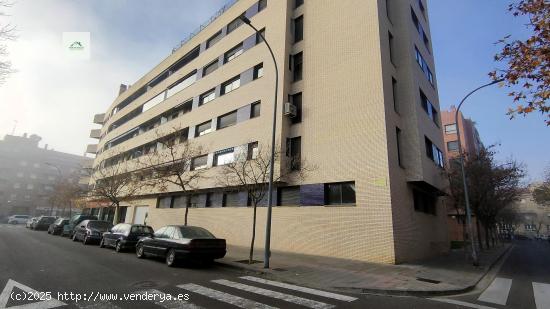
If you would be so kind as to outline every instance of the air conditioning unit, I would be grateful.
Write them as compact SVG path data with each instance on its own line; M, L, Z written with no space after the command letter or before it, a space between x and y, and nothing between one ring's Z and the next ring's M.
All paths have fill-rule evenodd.
M291 103L288 102L284 104L284 110L283 112L285 116L288 116L292 118L296 116L297 114L297 110L296 106Z

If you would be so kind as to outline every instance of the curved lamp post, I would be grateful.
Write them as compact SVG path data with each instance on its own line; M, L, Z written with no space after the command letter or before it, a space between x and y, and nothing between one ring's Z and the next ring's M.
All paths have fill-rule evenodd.
M245 16L241 14L240 18L243 22L252 28L262 39L269 51L275 66L275 87L272 130L271 147L270 168L269 173L268 196L268 204L267 213L266 232L264 258L264 268L269 268L270 252L271 223L273 199L272 201L274 170L275 144L277 115L277 103L279 75L278 68L275 56L271 47L261 32L257 28L252 25L250 20Z
M459 154L461 169L464 191L464 195L466 211L468 234L469 232L471 243L471 255L475 266L479 266L478 256L476 251L472 225L471 215L471 211L469 199L469 195L465 172L463 151L462 149L460 131L458 120L459 111L461 107L470 96L479 90L492 85L499 83L503 81L503 79L500 79L487 84L481 86L468 93L460 103L457 108L455 114L455 122L457 135Z

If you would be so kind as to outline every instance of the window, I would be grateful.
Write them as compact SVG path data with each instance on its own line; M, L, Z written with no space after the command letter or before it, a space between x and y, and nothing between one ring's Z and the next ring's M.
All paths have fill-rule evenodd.
M240 86L240 76L237 76L232 79L222 84L221 95L223 95L235 90L239 88Z
M437 125L439 125L438 113L436 109L432 103L429 100L425 94L421 89L420 91L421 103L422 107L426 112L427 113L429 118Z
M239 56L244 52L243 45L241 42L240 44L236 46L224 54L224 62L227 63L231 61Z
M355 182L346 182L342 183L337 183L325 184L325 204L330 205L355 204L356 202Z
M252 160L257 158L259 151L258 144L259 146L258 142L253 142L248 144L247 159L248 160Z
M444 157L442 152L438 147L434 145L432 141L426 137L425 136L426 155L440 167L443 168L444 166Z
M259 44L263 42L263 38L265 38L265 28L261 30L260 29L259 33L256 34L256 44Z
M294 82L302 80L303 68L303 53L301 52L297 54L292 56L292 60L293 80Z
M458 151L458 141L449 141L451 142L447 142L447 150L450 151Z
M196 128L195 137L198 137L209 133L212 132L211 123L213 121L207 121L207 122L197 125Z
M267 0L260 0L258 3L258 12L259 12L266 8L267 6Z
M415 57L417 62L420 66L426 77L431 84L434 85L433 76L433 75L427 63L420 52L416 46L415 47Z
M217 129L221 129L235 125L237 122L237 110L232 112L218 117L217 122Z
M418 4L421 11L425 19L426 13L426 12L424 4L423 4L422 0L418 0Z
M397 152L398 162L399 166L403 167L401 153L401 143L402 143L401 139L402 139L401 135L401 131L397 126L396 128L396 140Z
M287 149L287 153L290 157L290 169L293 170L299 170L301 166L301 137L293 137L295 138L290 138L288 141Z
M414 207L415 211L423 212L429 214L436 215L436 208L437 198L433 195L413 188L413 197Z
M256 102L251 105L251 109L250 118L255 118L260 116L261 112L261 102Z
M163 197L158 199L158 203L157 208L164 208L162 209L171 208L172 206L172 198L170 197Z
M209 39L207 40L206 45L206 49L210 48L211 47L216 43L221 40L222 36L222 34L221 30L220 30Z
M298 94L291 95L290 98L290 102L295 106L297 111L296 116L291 118L291 122L292 124L301 123L302 121L302 93L296 93Z
M388 32L389 48L389 54L391 63L395 66L395 61L393 60L395 59L394 52L394 43L395 45L394 37L391 32Z
M445 125L445 134L456 134L457 132L457 130L456 123L451 124Z
M178 195L180 196L175 196L173 197L172 208L185 208L187 204L187 200L188 200L186 195Z
M240 16L238 17L228 24L227 29L227 34L228 34L235 30L243 24L243 22L240 17Z
M392 77L392 96L393 100L394 110L396 113L399 113L399 106L397 96L397 83L396 79Z
M263 63L259 64L254 67L253 75L253 79L255 80L263 76L264 72L263 65Z
M217 59L208 64L203 68L203 76L205 76L213 72L217 69L218 69L218 61Z
M176 82L169 87L167 93L167 98L188 87L194 83L196 81L197 71L195 70L181 79Z
M419 34L420 38L424 43L426 47L428 50L429 52L429 40L426 33L425 32L423 27L412 7L411 8L411 14L413 22Z
M215 99L216 97L215 89L212 89L202 94L199 98L199 106L206 104L211 101Z
M295 19L294 20L294 44L303 40L303 15Z
M233 163L235 158L234 155L234 148L230 148L223 150L219 151L214 154L214 166L220 166L228 164Z
M297 8L304 4L304 0L295 0L295 6L293 7Z
M164 101L165 97L165 92L162 92L160 93L148 101L143 105L142 111L144 112L150 109Z
M192 171L207 168L208 156L209 155L205 155L197 157L193 158L191 164L191 169Z

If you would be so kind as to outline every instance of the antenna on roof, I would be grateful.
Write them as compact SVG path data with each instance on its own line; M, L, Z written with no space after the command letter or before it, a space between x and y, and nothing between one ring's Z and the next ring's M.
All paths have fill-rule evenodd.
M17 120L14 120L14 124L11 135L15 135L15 132L17 124L18 123Z

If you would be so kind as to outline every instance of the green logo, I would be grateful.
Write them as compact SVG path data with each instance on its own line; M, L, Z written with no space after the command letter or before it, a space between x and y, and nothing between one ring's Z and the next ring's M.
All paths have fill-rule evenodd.
M77 41L76 41L71 44L70 43L69 49L75 50L73 49L80 50L84 49L84 47L81 42Z

